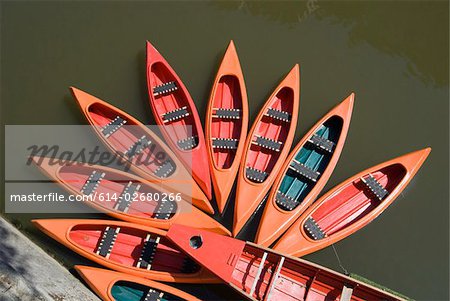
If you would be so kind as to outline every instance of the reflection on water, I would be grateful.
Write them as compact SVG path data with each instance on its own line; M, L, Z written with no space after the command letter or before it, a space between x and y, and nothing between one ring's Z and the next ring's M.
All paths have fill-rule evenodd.
M306 1L286 1L272 2L242 1L214 2L215 6L228 10L240 10L255 15L262 15L271 20L291 25L304 21L309 17L320 19L332 23L338 23L346 25L349 29L349 47L365 43L392 55L408 58L408 74L420 78L423 82L428 83L441 87L448 84L448 54L449 50L448 21L448 3L444 1L336 1L308 0ZM409 26L399 26L399 21ZM432 41L440 41L438 45Z
M359 171L407 152L429 146L433 148L432 153L406 192L372 224L335 246L346 269L418 299L448 300L448 163L448 1L361 1L355 2L310 0L279 2L149 2L145 1L51 2L1 1L1 80L2 118L6 124L86 124L67 88L74 85L91 93L128 112L144 122L152 122L145 83L145 40L150 39L179 74L192 94L200 115L204 116L211 84L221 58L230 39L234 39L240 57L248 91L250 116L254 118L265 100L277 83L296 62L301 65L301 102L295 144L318 119L352 92L356 93L354 111L346 144L338 164L324 191ZM229 300L229 289L214 287L206 289L191 286L183 286L205 300L219 296ZM332 249L328 248L306 257L336 270L341 270ZM36 215L11 215L46 246L52 241L39 234L27 222ZM66 249L53 244L48 247L69 265L82 262Z

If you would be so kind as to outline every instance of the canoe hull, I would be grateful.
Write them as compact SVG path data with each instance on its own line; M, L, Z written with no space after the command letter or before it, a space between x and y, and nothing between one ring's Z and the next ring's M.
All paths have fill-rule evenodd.
M330 111L320 120L311 129L301 140L289 155L274 183L263 213L256 236L255 242L260 245L267 247L280 237L311 204L317 197L325 185L334 170L343 148L349 127L353 106L354 98L354 94L352 94ZM320 170L321 174L318 180L315 182L305 178L298 180L296 175L291 179L287 179L288 175L291 171L291 166L292 162L301 156L300 151L306 150L306 145L311 143L311 138L324 128L325 124L329 123L336 119L336 127L339 127L339 134L334 137L335 143L332 153L324 151L312 149L308 149L309 153L307 159L303 159L303 164L311 166L311 170ZM285 210L288 208L281 208L277 201L278 194L286 180L290 180L288 188L283 190L285 196L295 195L296 197L289 200L301 201L293 210ZM313 155L319 156L322 161L307 163ZM303 191L296 190L295 185L302 186ZM310 189L304 197L304 191L307 191ZM328 160L324 166L323 161ZM312 188L307 187L311 184Z
M295 65L289 73L272 93L259 113L249 133L245 146L238 174L234 216L233 232L233 236L237 235L245 224L255 211L269 190L288 154L293 140L297 123L299 104L300 85L299 78L299 66ZM268 117L269 110L286 117ZM255 173L255 177L246 175L251 173ZM266 145L264 150L260 145ZM281 119L287 118L287 122ZM259 178L262 174L263 178Z
M382 213L397 197L401 193L417 172L430 153L431 149L427 148L385 162L368 169L348 179L329 191L304 212L274 246L274 250L294 256L303 256L324 248L345 238L367 225ZM361 179L367 176L372 173L375 179L386 187L388 194L382 201L374 200L374 195L363 186ZM325 232L325 237L316 239L306 232L305 227L310 227L309 222L312 218L316 218L318 224Z
M190 301L197 301L200 300L191 295L167 285L139 277L113 271L86 266L77 266L73 267L83 279L102 300L111 301L120 300L115 294L120 293L119 297L123 297L127 293L126 288L124 288L116 293L117 287L122 283L124 286L129 285L130 300L139 300L139 297L143 298L150 289L164 294L166 298L176 297Z
M225 207L237 173L242 155L248 128L248 102L246 89L243 75L235 47L232 40L225 54L214 81L208 105L205 123L205 136L209 157L210 167L216 202L220 213L222 213ZM218 138L222 140L239 141L231 148L213 148L213 141ZM217 109L231 110L234 113L238 113L238 118L218 118Z

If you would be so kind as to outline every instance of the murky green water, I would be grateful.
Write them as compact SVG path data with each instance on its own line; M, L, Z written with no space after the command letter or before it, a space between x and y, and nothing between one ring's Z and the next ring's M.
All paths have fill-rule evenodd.
M428 146L433 148L432 154L405 193L381 216L369 226L335 246L346 269L417 299L428 300L448 299L449 235L448 118L449 114L448 73L448 1L329 2L311 0L307 2L169 2L1 2L1 86L2 118L4 124L86 124L66 88L74 85L113 103L146 122L153 122L147 101L145 77L145 40L150 39L166 57L187 85L202 115L205 111L211 83L228 41L233 38L237 46L248 88L251 116L255 117L267 96L294 63L301 63L301 104L296 141L324 114L353 90L357 95L351 127L343 153L326 190L360 170L407 152ZM28 223L31 215L11 216L38 240L69 264L86 262L36 232ZM204 298L239 298L223 286L182 286ZM306 257L310 260L341 271L331 247Z

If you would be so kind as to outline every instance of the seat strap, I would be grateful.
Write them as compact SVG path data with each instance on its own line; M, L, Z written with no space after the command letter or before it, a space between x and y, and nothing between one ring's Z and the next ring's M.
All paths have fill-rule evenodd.
M179 89L178 88L175 82L176 81L169 81L171 82L164 83L154 87L153 92L154 97L170 93L175 91Z
M110 255L120 229L120 227L115 228L113 227L107 226L104 231L101 239L97 248L96 254L106 258L109 258Z
M101 129L102 133L106 138L110 137L110 136L124 125L127 121L123 119L119 116L116 117L116 118L112 120L106 125Z
M100 183L105 176L105 173L102 173L98 171L93 171L83 186L80 191L85 195L91 195L98 187Z

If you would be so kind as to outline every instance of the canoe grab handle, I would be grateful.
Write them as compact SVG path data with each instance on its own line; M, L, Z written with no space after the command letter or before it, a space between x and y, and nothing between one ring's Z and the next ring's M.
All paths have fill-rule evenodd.
M198 137L196 136L191 136L186 138L178 140L177 143L180 149L185 150L190 150L194 148L198 145Z
M272 108L269 108L265 115L271 118L285 122L290 122L291 118L291 114L288 112Z
M162 114L162 118L164 123L167 123L175 121L183 118L189 116L189 113L187 109L187 106L183 106L174 110L166 112L167 113Z
M202 246L203 242L203 239L201 235L195 235L197 236L192 236L189 241L190 247L194 249L198 249Z
M153 92L154 97L170 93L175 91L179 89L178 88L175 82L176 81L169 81L171 82L164 83L154 87Z
M112 120L106 125L102 128L102 133L105 137L106 138L110 137L113 133L120 129L127 121L123 119L119 116L116 117L116 118Z
M365 178L363 177L362 176L361 180L371 191L377 198L381 201L389 194L387 190L370 174Z
M213 112L212 116L213 118L230 119L240 119L240 113L241 115L240 109L236 109L220 108L213 108Z
M255 135L256 139L257 140L252 141L252 143L261 147L264 148L278 152L280 151L283 143L279 141L273 139L258 135Z
M335 145L335 143L325 138L315 134L307 141L311 143L315 146L315 147L321 150L323 150L329 153L332 153Z
M98 171L93 171L81 189L81 193L85 194L86 195L91 195L98 187L101 181L105 176L105 173L102 173Z

